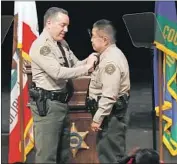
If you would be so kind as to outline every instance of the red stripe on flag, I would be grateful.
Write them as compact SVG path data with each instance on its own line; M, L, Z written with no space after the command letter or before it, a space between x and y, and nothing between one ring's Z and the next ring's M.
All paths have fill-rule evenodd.
M9 138L9 150L8 159L8 163L20 162L21 160L21 154L19 150L20 132L19 134L20 130L20 123L18 120L17 123L13 130L14 131L11 131Z
M20 114L19 109L20 103L19 105L20 99L20 95L18 98L18 120L16 125L10 135L9 140L9 161L8 161L9 163L20 162L18 161L22 162L21 159L20 145L19 145L21 140L20 135ZM28 94L28 84L27 82L23 89L23 93L24 105L23 110L24 108L24 131L32 116L31 114L31 110L27 107L28 99L29 99Z
M32 31L30 26L27 24L23 22L23 33L22 37L23 35L22 44L22 49L25 53L29 54L29 51L31 46L33 42L37 37L36 36Z

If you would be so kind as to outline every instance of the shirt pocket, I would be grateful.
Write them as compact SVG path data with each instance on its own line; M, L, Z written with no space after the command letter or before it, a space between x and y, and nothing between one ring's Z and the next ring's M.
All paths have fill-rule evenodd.
M57 61L58 61L61 66L64 66L65 61L64 60L63 56L58 47L52 47L52 53Z
M92 77L92 82L95 86L97 88L102 88L102 83L100 77L100 73L98 69L97 69L93 72Z
M58 61L61 66L65 66L65 62L63 57L61 56L59 56L58 59Z
M66 48L65 51L66 56L69 66L69 67L73 67L74 66L74 62L71 52L70 54L70 50L69 52Z

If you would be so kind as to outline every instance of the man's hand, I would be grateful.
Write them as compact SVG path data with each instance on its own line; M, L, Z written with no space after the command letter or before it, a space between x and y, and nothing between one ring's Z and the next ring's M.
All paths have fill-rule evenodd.
M93 52L91 55L89 55L88 59L87 57L87 62L85 63L90 64L94 64L95 62L95 65L98 61L98 57L95 56Z
M88 68L88 72L90 73L94 71L95 67L94 69L95 65L95 63L96 65L98 61L98 57L94 56L96 55L96 53L92 53L92 55L91 53L87 59L86 64Z
M91 127L92 131L96 132L103 129L100 128L101 124L99 123L97 123L93 121L91 125Z
M136 147L132 149L128 154L128 156L131 156L136 154L136 153L140 148L141 147Z
M88 69L89 74L90 73L94 71L94 64L96 60L97 60L95 56L89 56L87 59L86 65Z
M94 53L96 52L92 53L91 53L87 59L92 58L95 60L94 63L97 64L98 60L98 55L99 57L98 53Z

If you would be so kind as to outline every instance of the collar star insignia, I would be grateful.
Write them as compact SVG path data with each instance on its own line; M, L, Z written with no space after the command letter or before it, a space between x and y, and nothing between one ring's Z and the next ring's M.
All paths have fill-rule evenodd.
M79 149L89 149L89 148L84 140L87 135L89 132L90 131L82 132L78 132L77 127L76 129L75 123L72 123L71 129L70 132L70 145L73 157L74 158L75 158L77 153Z

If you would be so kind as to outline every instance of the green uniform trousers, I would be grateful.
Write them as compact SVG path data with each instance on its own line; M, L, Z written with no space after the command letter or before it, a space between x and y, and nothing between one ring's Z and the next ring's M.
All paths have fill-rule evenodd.
M34 130L35 148L36 152L35 161L37 163L44 163L53 164L51 163L60 164L65 164L70 162L71 153L70 150L70 135L68 109L68 105L66 104L61 103L58 101L52 101L48 99L46 103L47 108L48 112L46 116L42 117L41 118L38 114L37 107L35 101L31 102L31 107L34 123Z
M99 160L101 164L104 163L115 163L123 157L125 156L126 146L126 136L127 122L125 119L125 117L121 118L119 118L115 116L111 116L108 118L107 116L104 120L101 126L102 130L97 133L97 142L96 140L97 147L97 151Z

